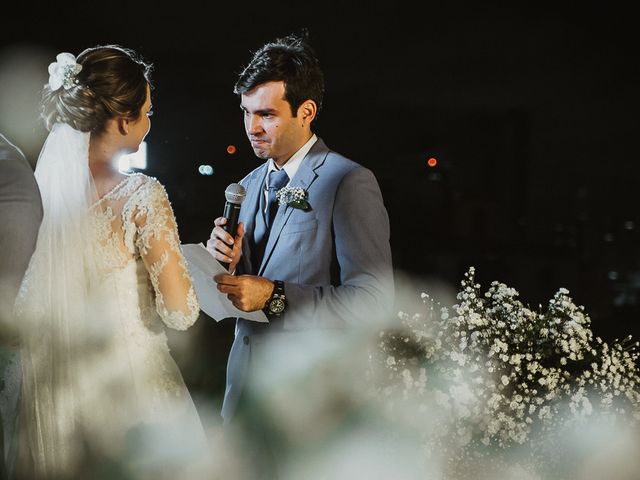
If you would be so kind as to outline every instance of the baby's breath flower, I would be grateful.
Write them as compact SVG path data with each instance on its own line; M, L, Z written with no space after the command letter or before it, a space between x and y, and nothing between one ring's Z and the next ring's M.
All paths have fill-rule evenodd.
M287 205L294 208L305 210L309 209L309 204L307 200L307 192L302 188L288 185L276 191L276 197L279 205Z
M421 294L425 311L411 315L400 311L400 322L407 330L406 334L388 332L379 338L383 354L380 359L389 379L395 384L391 390L418 405L417 414L428 414L438 407L443 413L434 426L421 433L431 453L445 444L468 448L478 444L501 448L533 441L532 432L547 431L566 422L605 413L623 416L629 421L640 422L640 377L638 371L639 343L629 340L608 344L591 332L589 318L583 307L575 305L566 288L560 288L545 307L529 308L521 301L517 290L497 281L491 283L486 293L475 280L475 268L470 268L465 275L458 293L458 304L442 307L426 293Z

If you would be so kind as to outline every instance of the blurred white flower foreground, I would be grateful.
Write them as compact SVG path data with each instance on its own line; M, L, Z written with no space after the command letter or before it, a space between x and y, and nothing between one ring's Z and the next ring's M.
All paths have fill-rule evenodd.
M279 456L279 480L424 479L623 480L640 478L640 404L637 343L626 340L609 344L593 336L585 309L575 305L566 289L560 289L545 309L525 307L514 288L495 282L483 293L470 268L457 294L434 284L427 290L449 306L441 309L427 294L420 296L410 281L396 280L398 304L405 307L396 319L321 333L285 332L258 358L251 359L258 366L250 391L256 407L255 421L262 424ZM240 444L230 452L240 472L246 465L245 448Z
M514 289L495 281L484 294L475 280L475 270L470 268L457 295L457 303L449 307L440 307L426 294L422 294L422 305L415 305L413 314L399 312L400 324L380 332L379 348L373 351L370 374L380 399L380 406L392 428L388 438L404 439L413 435L423 448L425 467L431 470L429 478L622 479L640 478L640 429L640 379L638 373L638 345L629 338L609 344L594 336L590 328L590 320L583 307L575 306L566 289L559 289L546 308L531 309L522 303Z
M252 359L254 370L247 394L251 397L255 422L278 455L278 480L468 480L637 480L640 476L640 400L638 370L638 345L629 339L609 344L593 336L588 315L570 299L569 292L561 288L545 308L532 309L521 302L515 290L495 281L484 293L470 269L458 294L433 283L421 297L410 280L396 279L397 304L404 311L392 319L373 319L367 324L320 332L282 331ZM180 468L180 478L191 480L212 479L254 479L247 453L254 445L250 435L236 443L223 434L213 403L203 399L199 410L208 428L209 452L204 463L192 462L188 440L182 450L168 450L161 437L146 436L129 449L126 457L87 470L87 478L110 479L177 478L167 465ZM431 297L437 298L448 307L441 308Z

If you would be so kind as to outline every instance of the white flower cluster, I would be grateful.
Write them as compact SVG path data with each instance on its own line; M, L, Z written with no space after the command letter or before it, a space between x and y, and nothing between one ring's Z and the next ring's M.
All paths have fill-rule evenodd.
M430 428L424 434L427 451L447 445L456 447L509 448L533 441L535 436L554 429L560 424L588 418L597 412L619 417L627 421L640 421L640 378L638 372L638 343L632 343L630 337L611 346L591 333L589 318L582 307L575 306L566 289L558 290L546 309L533 310L519 301L517 290L495 281L483 295L480 284L475 283L475 271L473 267L466 273L455 306L441 308L426 294L422 294L425 311L411 315L400 311L402 330L381 332L379 346L384 360L381 366L389 372L381 389L388 397L390 409L405 408L392 399L411 400L413 405L425 404L431 412Z
M76 78L77 74L81 72L82 66L76 62L76 58L71 53L64 52L57 55L56 62L52 62L48 67L49 77L48 85L52 91L58 90L61 87L67 90L78 84L78 80Z
M276 197L278 201L279 205L288 205L295 204L293 205L303 204L306 200L306 193L304 189L300 187L293 187L288 185L276 191Z

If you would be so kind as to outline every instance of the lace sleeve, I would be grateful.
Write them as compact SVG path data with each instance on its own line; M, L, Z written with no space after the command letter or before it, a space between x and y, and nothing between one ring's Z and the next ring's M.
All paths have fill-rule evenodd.
M147 268L156 296L156 310L166 325L177 330L185 330L197 320L200 308L180 247L180 243L174 214L164 187L154 179L141 188L141 197L133 216L137 227L136 245Z

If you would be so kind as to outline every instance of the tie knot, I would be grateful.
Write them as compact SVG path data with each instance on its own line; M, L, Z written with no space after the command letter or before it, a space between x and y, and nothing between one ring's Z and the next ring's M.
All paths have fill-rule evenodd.
M289 178L285 170L281 169L282 170L272 170L269 174L268 184L269 186L269 190L278 190L284 187L288 182Z

